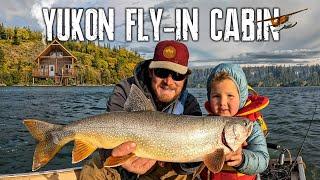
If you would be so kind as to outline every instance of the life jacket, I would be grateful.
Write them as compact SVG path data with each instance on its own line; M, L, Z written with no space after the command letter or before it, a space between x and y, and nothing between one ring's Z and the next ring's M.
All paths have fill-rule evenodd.
M252 87L248 86L249 94L247 101L244 107L239 110L235 116L245 117L252 121L257 121L259 124L263 133L264 133L264 136L267 136L269 131L268 132L268 127L264 119L262 113L261 115L260 110L264 109L265 107L269 105L269 98L268 98L264 96L260 96Z
M179 115L183 114L184 110L185 103L187 99L188 93L187 89L186 91L185 89L181 94L177 101L165 110L162 112L165 112L171 114Z
M256 175L249 175L243 174L239 172L238 172L233 168L229 166L224 166L222 170L218 173L214 174L210 172L207 168L204 169L200 175L201 179L206 180L208 179L213 180L254 180L256 179ZM227 169L230 168L230 171L224 169ZM208 177L209 175L209 179Z
M247 101L244 107L240 109L236 115L235 116L248 118L251 121L256 121L259 123L262 130L265 136L268 134L268 129L267 125L264 120L262 115L259 111L266 107L269 103L269 99L267 97L261 96L255 91L250 87L248 87L250 93L251 90L252 92L248 97ZM206 168L202 171L200 175L201 179L208 180L206 179L217 180L252 180L256 179L256 175L248 175L238 172L235 168L228 166L225 164L220 172L215 174L212 173ZM210 103L207 101L205 105L206 110L210 113L211 109L210 107Z

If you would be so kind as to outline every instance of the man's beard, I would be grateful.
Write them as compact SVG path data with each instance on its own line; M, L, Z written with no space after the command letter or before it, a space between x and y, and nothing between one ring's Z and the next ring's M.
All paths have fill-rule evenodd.
M174 91L175 93L175 94L172 98L170 95L170 97L164 93L158 94L157 95L157 100L163 103L169 103L173 101L180 95L181 91L177 93L176 92L177 88L175 87L171 87L167 85L163 84L159 86L162 87L160 88L166 89L170 91Z

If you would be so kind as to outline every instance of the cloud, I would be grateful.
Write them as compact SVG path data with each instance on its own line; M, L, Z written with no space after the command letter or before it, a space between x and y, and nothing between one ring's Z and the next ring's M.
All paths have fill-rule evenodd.
M46 29L42 14L42 8L46 7L47 8L51 8L52 6L56 1L57 0L36 0L31 9L31 15L36 19L38 24L41 28L43 37L43 42L45 42L44 40L46 32L45 33Z
M270 52L253 52L240 54L240 55L228 58L216 59L211 59L196 61L191 61L191 66L196 66L215 65L221 63L226 63L249 64L261 64L265 65L286 64L293 64L297 65L300 64L319 63L320 55L320 51L316 50L304 49L296 49L292 50L278 50Z
M166 1L159 2L159 3L154 5L155 8L163 8L167 10L173 9L177 7L186 7L191 4L189 3L194 1L190 0L174 0L176 1L168 0L164 0ZM183 6L180 5L184 4L183 5Z
M111 7L115 8L116 13L115 26L116 41L107 43L114 45L136 49L146 56L150 56L154 46L152 28L150 21L149 8L164 8L161 24L160 36L161 40L170 39L175 39L175 33L162 33L162 27L173 27L175 24L175 8L189 8L190 11L192 7L199 8L199 41L194 42L190 40L184 43L188 45L190 52L190 58L195 64L195 61L203 62L208 59L235 61L245 62L246 60L262 62L274 62L278 61L287 62L309 60L317 57L320 50L320 25L318 20L320 9L320 4L319 0L311 0L307 1L293 0L288 3L284 1L272 0L251 1L253 0L233 1L218 0L216 1L207 0L203 1L181 0L165 0L149 1L135 0L131 1L123 0L98 0L94 1L80 0L70 0L66 1L60 0L22 0L18 1L6 1L0 5L0 21L4 21L6 26L8 24L15 26L24 26L28 25L37 30L41 27L43 28L43 19L41 9L35 12L35 8L41 6L86 8L93 7L102 7L106 8ZM268 8L279 7L281 14L289 13L300 9L309 8L309 10L292 16L298 23L295 27L290 29L281 31L280 42L275 42L271 41L265 42L222 42L215 42L210 39L210 10L214 8L219 8L223 10L225 17L225 11L227 7L235 7L239 10L245 7L259 8L264 7ZM136 30L133 30L133 42L125 42L125 8L145 8L144 18L145 34L149 36L150 42L136 42ZM224 18L218 22L222 23L221 28L224 24ZM302 49L308 49L303 52Z
M270 52L258 52L246 53L245 56L246 58L259 59L300 59L308 59L312 58L319 57L320 52L319 50L301 49L295 49L293 50L278 50Z
M15 17L28 17L28 15L30 12L31 6L29 5L34 3L34 0L22 0L20 1L2 1L1 4L0 8L1 16L3 16L3 18L9 20L9 21Z
M132 50L137 52L143 57L146 59L149 59L153 57L154 50L155 49L144 46L138 46L140 47L135 47L131 48Z

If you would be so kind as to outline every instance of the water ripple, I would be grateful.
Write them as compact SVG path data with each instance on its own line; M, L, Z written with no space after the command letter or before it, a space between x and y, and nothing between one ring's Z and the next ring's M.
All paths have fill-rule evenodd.
M104 113L106 108L106 101L112 92L113 87L40 87L36 88L32 87L0 87L0 150L0 174L8 173L31 172L32 158L35 145L35 141L23 125L22 120L28 118L40 119L53 123L66 124L88 116ZM258 92L270 98L270 105L262 111L270 129L270 134L267 138L268 142L278 143L285 147L289 148L295 154L302 143L316 104L319 104L320 87L307 87L303 88L255 88ZM309 136L304 146L303 155L309 169L317 169L308 173L310 174L319 174L320 164L320 128L320 107L318 107ZM64 147L50 163L41 170L59 169L77 166L81 166L81 164L71 165L71 151L74 144L70 143ZM193 89L188 89L198 100L201 106L202 111L206 114L203 104L207 100L206 93L206 89Z
M320 135L320 121L319 123L320 115L319 99L320 95L320 87L290 87L286 88L280 87L282 88L256 88L257 91L270 99L270 103L268 107L262 110L265 120L267 121L270 132L267 141L281 145L292 150L293 155L295 155L300 147L306 133L316 105L318 105L317 111L310 130L308 139L304 146L303 152L302 152L304 160L308 166L307 173L308 177L318 177L312 174L320 174L320 139L318 138ZM194 89L188 89L198 100L204 111L203 105L206 100L206 89Z

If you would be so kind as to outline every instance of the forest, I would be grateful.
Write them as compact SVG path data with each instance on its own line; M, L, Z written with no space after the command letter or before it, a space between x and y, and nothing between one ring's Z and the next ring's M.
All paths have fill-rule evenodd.
M102 46L90 41L79 42L75 41L68 41L64 42L60 42L77 58L76 66L78 71L78 76L77 81L73 84L92 85L104 85L117 83L123 78L131 76L133 70L137 63L141 61L142 57L137 52L131 51L121 47L110 47L109 43ZM0 84L5 85L32 85L33 81L32 74L32 70L36 65L35 59L46 47L51 42L42 42L42 36L41 32L33 31L26 27L6 27L0 22ZM36 81L36 85L53 85L53 81L49 79L44 81Z
M248 66L243 68L247 78L249 84L254 87L277 87L300 86L320 86L320 64L316 65L296 66L266 66L252 67ZM209 68L196 68L192 69L192 73L189 78L188 85L191 87L206 87L207 78L214 67Z
M118 83L122 79L133 75L133 70L137 63L144 59L136 52L128 50L122 47L110 47L110 44L98 45L96 43L87 41L83 42L71 41L61 42L77 59L76 66L78 70L78 75L77 82L73 82L74 84L87 85L106 85ZM43 43L41 32L33 31L27 27L6 27L0 22L0 85L33 85L32 70L36 65L35 59L40 52L45 49L47 42ZM291 86L320 86L320 65L295 66L277 66L243 67L245 73L249 84L255 87L268 87ZM206 87L206 80L213 67L205 67L203 68L192 68L192 73L189 78L188 83L188 87ZM52 80L48 79L43 81L36 81L36 85L54 85Z

